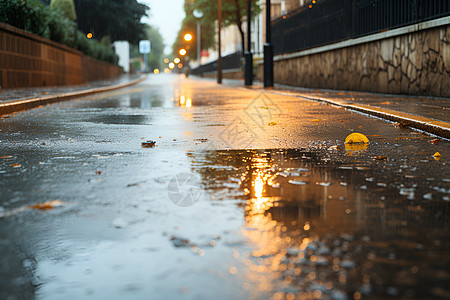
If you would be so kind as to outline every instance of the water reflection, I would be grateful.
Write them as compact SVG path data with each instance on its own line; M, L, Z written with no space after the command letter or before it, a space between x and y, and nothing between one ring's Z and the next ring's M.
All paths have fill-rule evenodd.
M377 170L378 165L361 165L344 161L324 159L319 153L295 150L272 151L231 151L190 154L195 170L202 175L204 185L214 196L214 201L241 200L246 223L241 232L248 242L248 247L239 249L239 259L243 266L239 274L243 289L248 290L253 299L269 296L274 299L361 299L365 297L398 298L404 297L449 299L450 291L447 283L450 278L449 228L450 204L447 200L450 192L450 183L444 178L435 178L431 185L425 177L406 177L400 173L390 172L388 177L383 169ZM410 185L417 196L432 193L433 198L413 197L401 191ZM424 169L416 174L428 174Z

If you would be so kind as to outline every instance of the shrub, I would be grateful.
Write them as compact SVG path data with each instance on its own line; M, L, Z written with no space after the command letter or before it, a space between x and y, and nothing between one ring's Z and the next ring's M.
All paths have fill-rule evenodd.
M53 7L48 7L37 0L28 0L27 6L23 0L0 0L0 22L6 23L13 26L41 36L77 49L86 54L98 59L117 64L118 58L110 46L101 43L95 40L88 40L84 34L76 30L76 24L66 17L64 13L60 9Z

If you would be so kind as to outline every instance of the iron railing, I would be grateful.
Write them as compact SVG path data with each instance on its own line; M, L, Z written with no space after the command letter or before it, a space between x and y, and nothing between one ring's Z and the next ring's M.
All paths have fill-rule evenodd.
M235 69L240 69L242 65L242 53L239 51L226 56L222 56L222 69L224 70ZM202 65L199 67L191 70L191 74L201 76L207 73L214 72L218 71L217 70L217 60L210 63Z
M310 8L308 6L300 8L276 19L271 21L272 33L272 42L275 54L283 54L302 50L340 41L413 24L450 15L450 0L321 0L315 0L318 2Z

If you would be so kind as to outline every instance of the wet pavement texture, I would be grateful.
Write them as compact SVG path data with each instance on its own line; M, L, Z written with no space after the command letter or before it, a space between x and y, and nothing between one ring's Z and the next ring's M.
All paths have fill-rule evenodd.
M355 299L450 299L450 260L450 199L449 142L389 122L322 103L234 87L219 87L211 81L185 79L177 76L157 75L133 87L56 104L0 118L0 299ZM360 131L370 139L369 145L344 145L345 136ZM152 147L143 147L142 143L152 142Z
M450 122L450 98L444 98L420 96L412 96L385 94L350 91L342 91L318 89L295 88L287 86L279 86L277 90L281 92L292 92L306 97L317 98L321 98L340 101L345 104L360 104L388 109L400 112L408 113L416 116L425 117L440 121Z
M82 85L66 86L38 87L29 88L11 89L0 89L0 104L9 102L14 101L41 97L81 91L89 90L89 89L106 87L119 84L126 83L139 78L139 75L122 74L119 78L115 79L98 81L91 82Z

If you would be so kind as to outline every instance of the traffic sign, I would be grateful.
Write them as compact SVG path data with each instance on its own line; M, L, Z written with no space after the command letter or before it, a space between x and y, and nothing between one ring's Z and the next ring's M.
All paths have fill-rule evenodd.
M139 43L139 52L142 54L149 54L151 51L151 44L149 40L141 40Z

